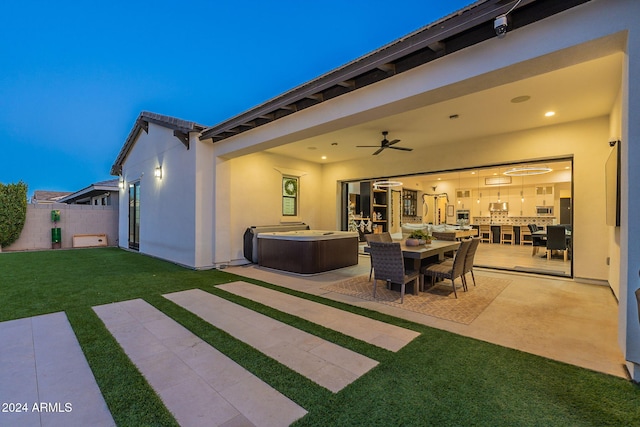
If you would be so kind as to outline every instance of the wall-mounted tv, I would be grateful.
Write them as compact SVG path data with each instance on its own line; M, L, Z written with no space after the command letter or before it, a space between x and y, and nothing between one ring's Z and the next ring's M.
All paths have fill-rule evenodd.
M617 141L614 146L606 162L605 167L606 202L606 224L612 226L620 226L620 178L621 174L620 169L620 141Z

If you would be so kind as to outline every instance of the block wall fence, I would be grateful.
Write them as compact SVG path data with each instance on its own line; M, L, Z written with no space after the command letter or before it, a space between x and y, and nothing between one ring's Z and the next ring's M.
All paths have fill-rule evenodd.
M72 205L54 203L56 204L27 204L26 222L19 239L10 246L1 248L2 252L52 249L51 229L54 228L54 222L51 221L51 210L60 210L60 220L56 222L55 227L61 227L61 249L73 248L73 234L107 234L107 246L118 246L118 206Z

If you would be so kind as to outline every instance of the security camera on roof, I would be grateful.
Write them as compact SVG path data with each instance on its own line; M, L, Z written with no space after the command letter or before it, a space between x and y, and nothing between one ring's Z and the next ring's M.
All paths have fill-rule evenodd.
M501 38L505 37L507 30L508 26L507 21L507 17L505 16L498 16L494 21L494 27L496 34L499 38Z

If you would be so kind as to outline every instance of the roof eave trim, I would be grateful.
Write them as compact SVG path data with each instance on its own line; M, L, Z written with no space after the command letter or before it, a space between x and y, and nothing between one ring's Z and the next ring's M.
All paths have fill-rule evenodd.
M148 123L152 123L173 130L176 137L189 149L189 145L188 136L190 132L201 133L206 127L204 125L154 113L143 111L138 117L113 165L109 173L114 176L120 176L122 172L122 165L138 137L141 131L148 132Z
M215 135L223 133L279 109L284 108L305 97L310 97L321 91L350 80L368 70L385 65L404 56L427 47L433 46L445 39L475 26L494 19L511 8L512 3L502 4L501 0L487 0L476 2L457 12L439 20L342 66L288 91L228 120L207 129L200 135L200 140L213 139ZM520 8L537 0L523 0L517 7Z

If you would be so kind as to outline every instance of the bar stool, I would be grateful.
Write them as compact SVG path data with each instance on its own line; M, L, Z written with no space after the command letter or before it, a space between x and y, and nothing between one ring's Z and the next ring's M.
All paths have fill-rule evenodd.
M528 227L520 226L520 245L530 244L534 244L533 243L531 232Z
M492 243L492 235L491 226L489 225L480 225L479 228L479 236L481 240L481 242Z
M513 244L514 240L514 230L512 225L501 225L500 242L501 244L506 243Z

